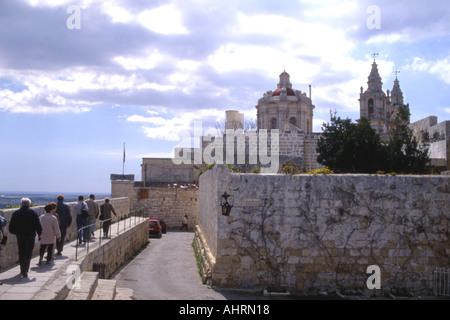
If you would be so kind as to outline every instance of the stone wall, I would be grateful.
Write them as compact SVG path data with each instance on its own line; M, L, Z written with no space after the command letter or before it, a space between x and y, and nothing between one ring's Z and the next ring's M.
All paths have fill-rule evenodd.
M112 181L112 196L126 196L130 198L130 203L132 210L134 210L142 207L146 207L146 214L150 217L161 217L165 219L169 229L176 229L181 227L183 216L188 215L188 229L193 230L198 221L198 216L199 192L198 188L181 188L181 186L176 187L170 186L154 186L145 188L141 187L135 187L133 182Z
M164 185L170 183L186 184L198 182L197 172L195 167L189 164L176 164L169 158L143 158L142 169L142 173L143 181L145 181L145 186L158 185Z
M200 192L199 227L215 260L210 273L212 285L248 289L288 290L298 294L315 294L323 291L347 293L384 294L388 292L396 294L429 294L432 287L432 273L435 268L447 266L450 262L450 178L441 176L329 175L306 175L232 174L223 166L217 166L200 177ZM367 269L372 264L381 268L381 290L369 291L366 286L368 276ZM234 196L234 206L229 217L222 216L219 201L225 191Z
M450 165L449 161L450 157L450 121L445 121L438 123L438 119L434 116L430 116L409 125L414 135L420 144L423 144L429 148L429 154L431 162L431 166L449 169Z
M8 238L6 246L3 247L0 252L0 267L5 268L18 263L18 249L16 236L9 233L9 222L4 231ZM118 215L130 212L130 199L125 197L120 198L111 198L110 201ZM73 221L71 227L67 230L66 241L70 241L76 239L77 235L76 214L74 211L73 206L78 202L67 203L71 209ZM0 214L6 218L10 222L11 216L16 209L4 209L0 210ZM31 207L39 215L44 214L44 206ZM35 244L33 255L39 254L39 246ZM104 203L104 200L95 200L100 205ZM117 219L113 214L113 223Z
M101 245L101 247L91 251L77 262L73 262L73 264L80 264L80 271L95 271L93 268L94 264L105 264L104 269L104 278L108 278L124 263L131 259L136 252L137 252L149 242L148 219L139 217L137 224L128 230L117 235L114 232L114 236L106 243ZM135 217L131 217L132 221L134 221ZM128 221L124 223L128 226Z
M103 243L101 247L97 247L90 250L88 254L80 255L77 261L70 260L62 267L57 272L42 288L33 299L36 300L64 300L69 293L70 289L67 284L70 278L85 271L98 271L101 278L109 278L116 270L130 259L149 242L148 235L148 219L131 217L131 225L128 220L123 222L129 227L118 235L115 232L109 241ZM94 270L94 264L102 265L102 270ZM72 274L76 269L80 272Z

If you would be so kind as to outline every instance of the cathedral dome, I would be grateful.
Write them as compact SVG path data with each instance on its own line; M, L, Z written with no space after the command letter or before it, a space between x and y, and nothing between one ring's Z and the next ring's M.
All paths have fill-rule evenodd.
M289 96L296 96L295 92L290 88L285 88L286 90L286 95ZM282 91L282 88L280 88L276 89L273 93L272 96L280 96Z

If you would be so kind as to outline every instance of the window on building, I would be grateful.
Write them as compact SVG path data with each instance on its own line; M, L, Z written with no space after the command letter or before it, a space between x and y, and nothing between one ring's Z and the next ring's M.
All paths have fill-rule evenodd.
M275 117L271 119L271 130L274 129L278 129L278 125L277 118L276 119Z
M291 117L290 119L290 123L294 125L295 126L297 126L297 121L295 117Z
M369 99L368 104L368 111L369 115L374 113L374 103L373 99Z

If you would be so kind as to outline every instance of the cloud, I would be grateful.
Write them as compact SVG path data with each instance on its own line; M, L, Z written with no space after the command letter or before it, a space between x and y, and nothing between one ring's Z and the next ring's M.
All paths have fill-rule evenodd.
M313 87L313 102L316 106L315 114L324 119L331 108L357 114L359 109L358 97L360 86L366 87L371 62L367 52L358 52L373 46L382 47L386 54L379 59L380 72L385 82L392 77L393 65L399 63L388 53L399 44L407 46L430 37L449 35L446 3L440 0L434 6L418 1L378 1L382 17L380 30L369 30L366 25L370 1L336 0L319 1L301 0L284 5L273 1L259 0L237 1L182 0L144 2L134 0L80 1L82 30L72 31L66 28L67 8L73 1L4 0L0 4L0 39L3 45L0 49L0 112L86 112L100 105L129 106L159 106L158 114L137 115L128 122L141 123L147 137L173 140L180 137L178 128L194 120L189 114L204 115L213 126L215 118L229 108L240 110L251 116L255 114L254 106L265 91L275 89L279 75L285 67L290 74L295 89L307 91L310 83ZM448 58L434 59L427 57L410 67L435 74L446 82L448 78ZM208 117L208 110L218 111L213 117ZM161 107L171 111L162 115ZM155 123L159 116L165 123Z
M152 109L150 112L151 116L135 115L130 116L125 119L129 122L145 124L140 127L144 133L148 138L165 140L175 142L186 142L190 145L198 142L194 140L194 135L200 132L201 135L205 135L209 133L217 134L215 127L216 122L220 120L224 115L223 112L213 109L201 110L198 112L186 112L173 115L172 114L156 115Z
M443 81L447 84L450 84L450 56L445 58L432 61L427 60L419 57L414 57L412 64L406 67L406 68L416 72L427 72L433 75L436 75L439 79Z
M148 29L157 33L166 35L175 34L185 34L189 33L185 26L183 26L182 19L182 15L179 9L173 4L170 4L159 7L155 9L147 10L140 13L137 17L137 21L143 26Z

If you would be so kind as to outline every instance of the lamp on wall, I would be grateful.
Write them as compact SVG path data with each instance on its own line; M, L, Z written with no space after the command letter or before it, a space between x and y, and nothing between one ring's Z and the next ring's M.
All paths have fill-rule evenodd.
M224 193L221 197L221 203L222 211L222 215L226 216L230 216L229 215L233 206L234 198L226 192L224 192ZM230 201L231 203L231 205L228 201L228 198L231 197Z

